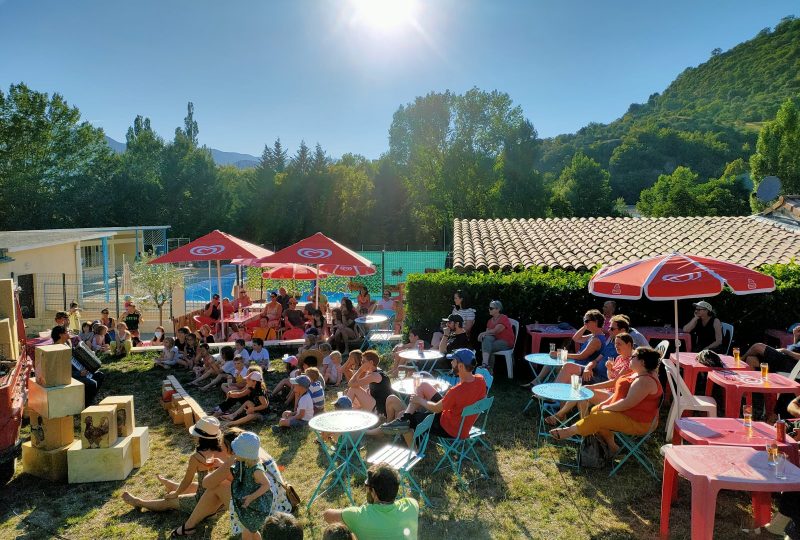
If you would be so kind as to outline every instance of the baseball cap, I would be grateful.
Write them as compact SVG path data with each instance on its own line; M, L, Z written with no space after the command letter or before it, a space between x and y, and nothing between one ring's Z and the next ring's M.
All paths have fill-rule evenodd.
M283 357L282 361L293 366L297 366L298 362L298 358L296 356L292 355L291 356L287 356Z
M334 408L338 410L347 410L352 409L353 405L352 401L349 396L344 395L339 397L334 404Z
M463 325L464 321L462 316L458 314L452 314L448 316L447 321L459 323Z
M708 311L713 313L713 309L710 303L709 303L705 301L699 301L701 302L693 303L693 306L699 308L708 310Z
M460 363L462 363L466 366L472 366L475 362L475 355L473 351L465 348L461 348L454 351L450 357Z
M252 371L247 374L246 378L257 381L263 381L263 377L261 373L258 371Z
M503 306L501 302L498 300L494 300L490 302L489 307L490 308L495 308L501 311L503 310Z
M318 336L319 334L318 329L313 327L312 328L308 328L305 332L305 335L311 335Z
M307 389L311 386L311 381L309 377L305 375L301 375L290 379L291 385L298 385Z

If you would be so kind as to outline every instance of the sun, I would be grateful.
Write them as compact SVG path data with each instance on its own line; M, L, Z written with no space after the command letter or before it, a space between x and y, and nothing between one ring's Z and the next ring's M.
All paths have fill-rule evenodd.
M413 0L350 0L353 10L354 22L376 30L387 30L398 29L413 23L415 18L417 7L417 1Z

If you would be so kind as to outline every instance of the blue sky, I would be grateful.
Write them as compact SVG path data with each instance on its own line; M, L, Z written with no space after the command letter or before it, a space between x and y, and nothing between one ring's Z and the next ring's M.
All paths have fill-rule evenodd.
M399 106L429 92L451 90L460 93L472 87L507 92L544 137L573 132L592 121L608 123L623 114L631 102L644 102L651 93L662 91L684 68L704 62L716 46L726 50L798 10L796 2L720 0L656 2L649 1L371 0L412 3L409 11L387 23L378 14L372 19L360 0L173 0L117 2L80 0L0 0L0 89L22 80L36 90L61 93L84 117L121 142L137 113L151 118L154 128L167 139L182 122L188 101L194 101L201 143L222 150L257 154L278 136L293 153L302 138L311 146L318 142L334 158L351 151L373 158L386 151L392 115Z

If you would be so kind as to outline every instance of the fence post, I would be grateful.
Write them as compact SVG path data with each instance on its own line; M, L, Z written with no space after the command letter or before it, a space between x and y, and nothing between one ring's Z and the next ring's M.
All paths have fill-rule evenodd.
M119 278L117 273L115 271L114 276L115 299L116 305L116 312L118 316L121 311L120 309L119 290Z
M385 243L381 252L381 294L382 296L385 289L385 276L386 272L385 259Z
M63 306L63 310L66 311L67 309L67 303L66 282L66 274L62 272L62 286Z

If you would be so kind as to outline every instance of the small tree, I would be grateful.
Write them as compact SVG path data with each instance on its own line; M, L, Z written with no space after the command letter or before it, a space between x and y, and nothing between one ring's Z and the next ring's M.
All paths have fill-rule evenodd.
M144 254L134 265L131 271L134 290L136 295L142 298L142 302L146 304L153 304L159 309L159 325L163 326L163 305L171 298L173 289L181 283L183 279L182 273L170 264L148 264L154 258Z

